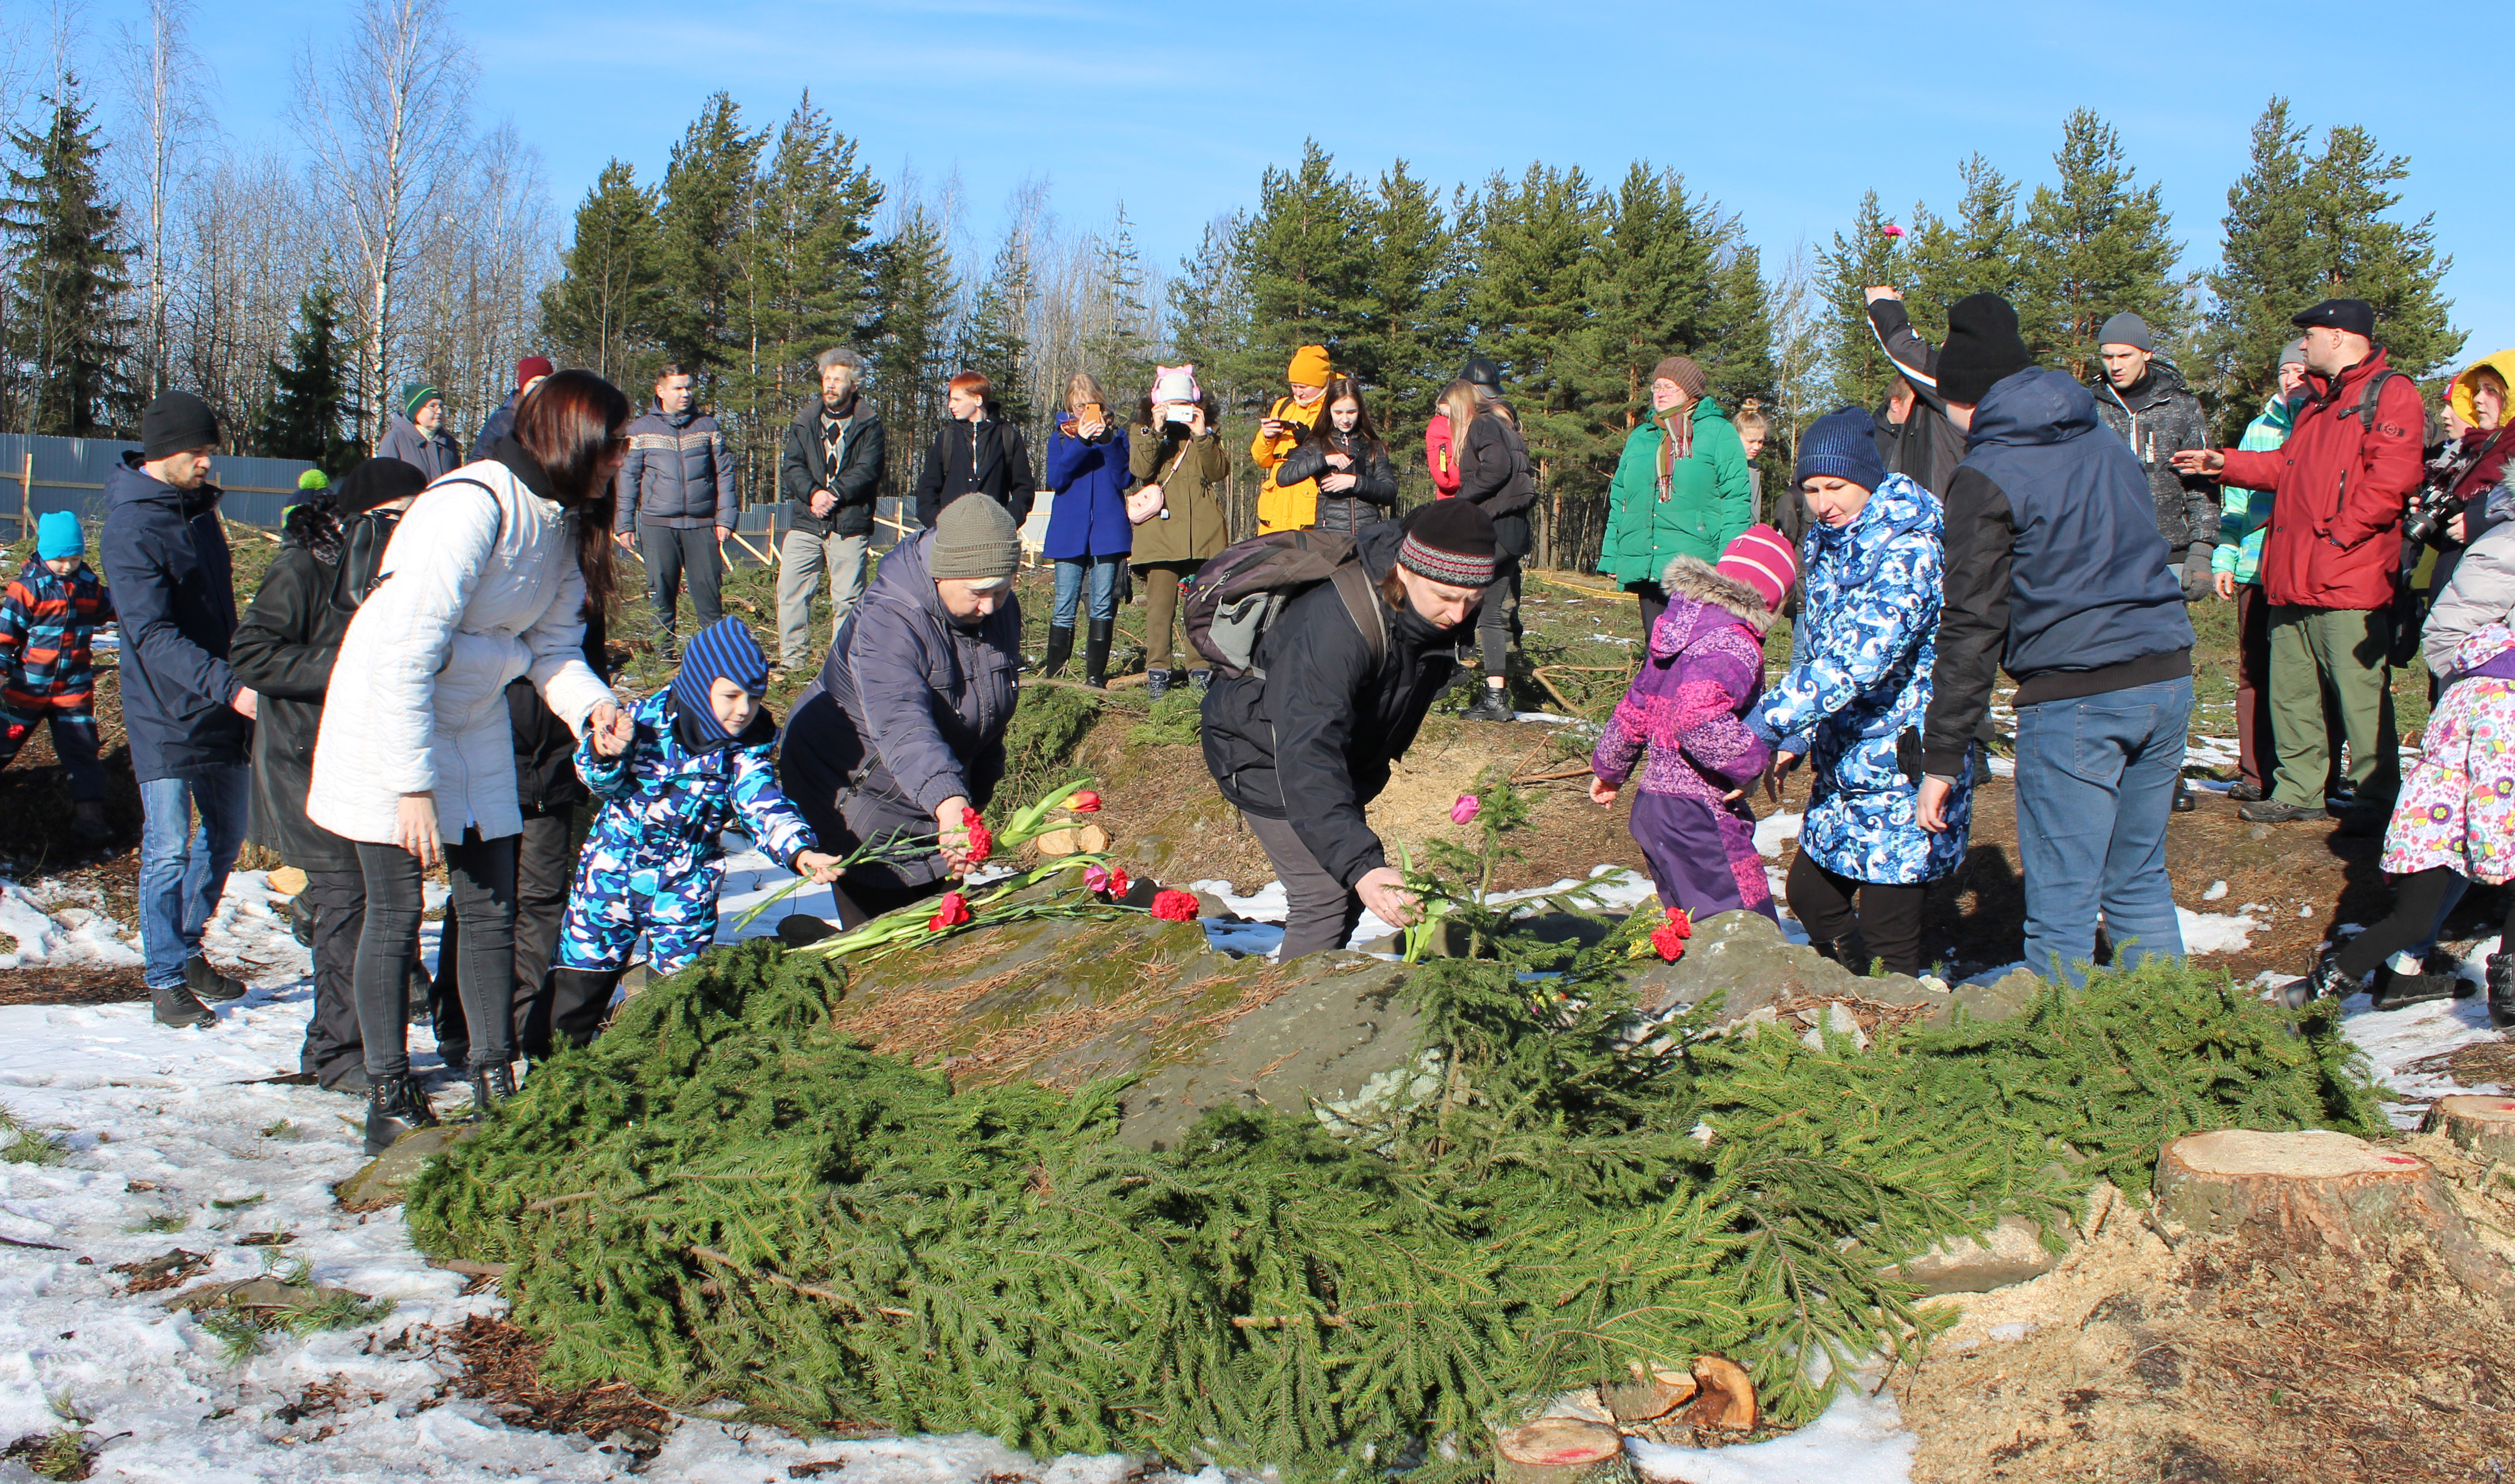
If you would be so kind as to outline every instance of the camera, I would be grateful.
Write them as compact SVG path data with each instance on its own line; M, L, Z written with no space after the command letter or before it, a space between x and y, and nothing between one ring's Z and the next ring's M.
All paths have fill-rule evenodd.
M2412 541L2421 545L2437 546L2453 517L2462 512L2462 504L2448 488L2425 484L2413 498L2406 515L2404 525L2405 534Z
M1167 423L1190 423L1195 415L1195 409L1192 405L1184 403L1173 403L1165 409L1164 419Z

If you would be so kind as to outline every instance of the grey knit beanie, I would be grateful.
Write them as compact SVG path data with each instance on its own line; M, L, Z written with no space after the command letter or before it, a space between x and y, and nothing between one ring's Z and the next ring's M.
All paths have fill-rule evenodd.
M938 515L928 558L929 576L936 579L986 580L1010 577L1016 570L1019 558L1019 531L1009 512L994 499L983 494L971 494L954 500Z
M2097 333L2098 346L2118 344L2126 345L2144 351L2154 351L2153 336L2149 325L2137 314L2123 310L2108 318Z

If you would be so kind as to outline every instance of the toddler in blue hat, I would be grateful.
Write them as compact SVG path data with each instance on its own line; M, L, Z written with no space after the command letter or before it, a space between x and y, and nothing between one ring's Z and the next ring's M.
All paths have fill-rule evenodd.
M101 841L107 832L103 809L104 784L95 714L92 643L95 630L115 618L109 591L85 560L85 536L78 515L63 510L39 516L35 553L0 596L0 768L12 762L37 727L49 722L54 749L68 777L75 835L86 843Z

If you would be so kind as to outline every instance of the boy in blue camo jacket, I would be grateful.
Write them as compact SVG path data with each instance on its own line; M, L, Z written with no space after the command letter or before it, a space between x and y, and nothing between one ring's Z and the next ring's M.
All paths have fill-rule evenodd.
M822 883L836 878L839 860L812 848L814 836L778 785L770 757L778 728L760 699L767 684L767 661L750 632L738 619L724 618L690 640L674 682L626 713L616 731L590 728L577 749L576 767L600 804L584 848L561 929L552 1027L580 1046L593 1039L639 935L647 938L649 969L658 977L679 970L713 944L724 866L720 832L737 827L774 859Z

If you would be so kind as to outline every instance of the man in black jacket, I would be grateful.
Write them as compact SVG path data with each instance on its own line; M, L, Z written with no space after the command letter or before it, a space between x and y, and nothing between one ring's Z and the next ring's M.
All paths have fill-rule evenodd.
M1951 421L1937 384L1938 353L1912 325L1900 291L1888 286L1873 286L1863 290L1874 333L1897 374L1898 382L1874 416L1879 459L1889 473L1903 474L1944 499L1947 484L1965 452L1964 433Z
M885 464L885 433L876 409L857 394L865 362L857 352L841 347L824 351L818 359L822 392L787 429L779 460L779 483L794 523L779 545L777 598L780 666L793 669L809 661L812 600L823 569L827 570L833 609L831 628L834 636L861 596L877 497Z
M1369 591L1350 580L1320 582L1292 598L1260 637L1248 674L1212 682L1203 705L1203 748L1210 772L1265 849L1289 897L1282 962L1344 945L1366 908L1394 927L1411 922L1413 899L1365 816L1367 806L1382 790L1453 669L1452 646L1466 635L1505 559L1490 516L1471 501L1451 498L1421 507L1402 521L1371 525L1358 536L1358 566Z
M241 998L245 986L213 969L201 953L202 936L232 866L247 822L251 778L247 750L258 698L230 670L226 657L237 622L229 549L216 508L223 492L209 480L220 431L214 410L193 393L171 390L156 396L142 415L143 449L108 472L101 556L123 634L120 702L144 812L139 889L144 974L160 1024L207 1025L216 1018L201 1002Z
M2026 963L2048 981L2077 980L2090 958L2099 910L2122 964L2138 955L2182 956L2182 941L2165 866L2164 838L2193 705L2192 630L2155 520L2148 480L2124 443L2103 431L2090 391L2061 372L2033 365L2006 301L1981 293L1953 306L1936 389L1969 445L1946 491L1944 593L1917 813L1925 830L1946 829L1943 807L1989 703L1996 665L2018 679L2015 784L2019 848L2027 903Z
M992 498L1010 514L1017 527L1027 519L1035 499L1036 485L1027 443L1018 426L1007 420L992 397L992 384L983 374L966 370L950 379L947 390L947 420L937 432L914 489L920 526L932 529L944 506L972 492Z

